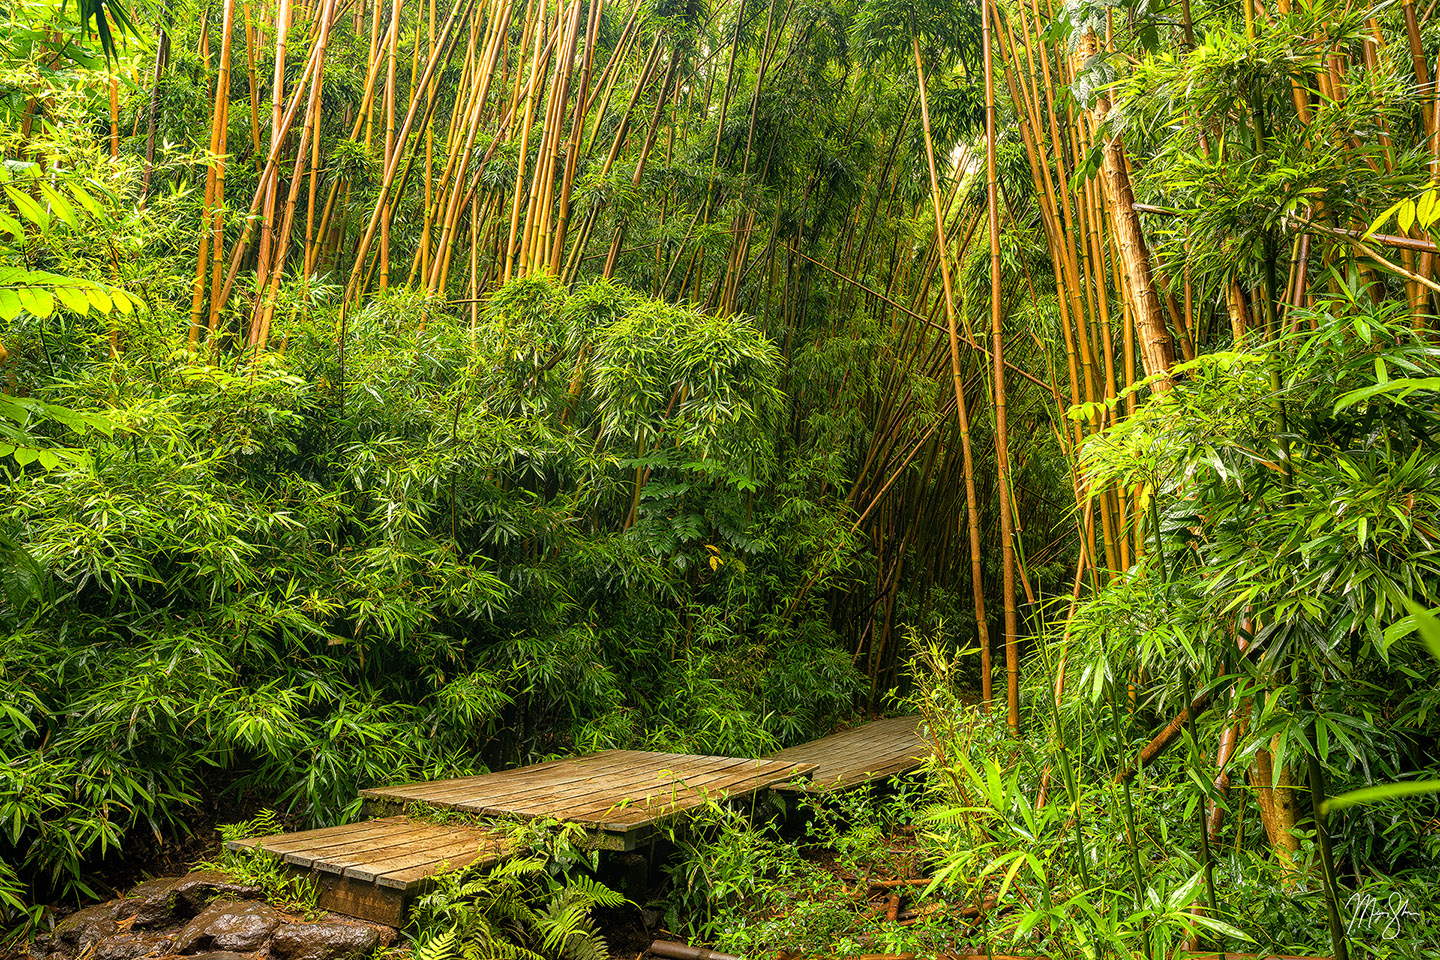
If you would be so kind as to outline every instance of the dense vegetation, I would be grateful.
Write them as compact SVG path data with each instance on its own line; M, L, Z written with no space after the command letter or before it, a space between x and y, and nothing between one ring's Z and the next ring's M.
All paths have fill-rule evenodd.
M891 806L819 814L814 836L858 864L906 823L939 892L1014 902L969 932L1000 951L1163 956L1185 943L1357 956L1434 956L1437 944L1440 537L1440 19L1418 2L1040 3L1036 0L365 1L178 0L166 6L21 0L0 29L0 471L0 921L20 937L53 906L100 895L116 866L184 836L212 812L278 808L292 824L357 817L358 786L470 772L608 746L759 756L870 710L917 708L937 740L929 774ZM818 906L778 926L766 910L832 883L776 827L716 810L674 875L671 922L739 950L860 943ZM481 902L608 904L608 893L522 892L530 861L509 874L458 880L428 913L488 944ZM468 956L458 933L431 953Z

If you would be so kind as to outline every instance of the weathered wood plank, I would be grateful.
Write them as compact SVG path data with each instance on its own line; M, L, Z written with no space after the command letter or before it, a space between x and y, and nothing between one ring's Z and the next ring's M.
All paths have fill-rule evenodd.
M529 768L433 783L374 788L361 792L366 798L394 804L421 801L438 807L482 815L530 817L550 816L581 823L591 828L626 833L647 821L698 805L708 796L753 792L796 773L795 762L634 751L609 751L598 754L547 763L538 777ZM629 811L616 819L608 814L616 808Z
M318 905L323 909L398 928L404 925L406 910L415 892L411 890L383 887L334 874L315 875L319 890Z
M603 779L596 783L597 790L582 802L575 804L567 797L537 797L530 806L564 811L564 819L584 820L587 814L599 813L620 800L629 800L633 803L652 798L657 790L680 794L700 786L716 782L736 779L732 772L757 762L748 760L731 760L724 763L681 764L636 770L628 777ZM515 809L523 811L524 805Z
M430 824L396 824L387 831L379 833L359 834L344 842L329 842L312 846L308 845L284 850L273 849L271 844L262 841L260 846L268 851L279 853L286 862L302 867L308 867L317 863L327 863L357 852L386 849L424 838L431 834Z
M362 789L360 795L366 798L407 801L427 799L433 797L443 799L472 792L478 784L498 789L512 783L542 786L567 782L577 776L590 776L586 771L605 769L611 766L622 768L633 764L630 756L641 755L634 751L607 751L580 757L565 758L499 772L438 781L431 781Z
M489 835L474 836L466 834L447 838L422 849L415 849L386 856L373 856L365 858L364 862L347 868L343 871L344 875L370 882L377 882L378 878L407 869L446 862L450 863L452 869L459 869L495 850L498 845L492 841Z
M773 754L771 758L808 762L817 766L808 781L792 781L775 785L774 789L795 792L826 793L880 780L919 768L930 749L919 729L919 718L911 716L871 721L819 740L789 748Z

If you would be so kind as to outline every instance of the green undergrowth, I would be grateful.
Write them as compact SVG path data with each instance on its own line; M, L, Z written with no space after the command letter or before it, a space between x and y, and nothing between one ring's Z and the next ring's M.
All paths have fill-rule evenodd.
M912 953L931 956L970 945L971 923L956 912L963 907L947 890L932 890L926 882L926 843L916 830L927 792L923 777L892 778L882 789L849 791L821 799L804 798L790 810L748 809L711 802L672 836L680 852L668 869L669 882L661 905L666 928L693 940L714 944L719 951L758 957L782 950L799 955L849 956L864 953ZM900 892L903 909L895 921L886 919L888 893ZM870 886L890 881L891 887Z
M198 863L197 868L217 870L233 883L259 888L267 902L281 909L311 917L318 916L321 912L318 907L319 887L308 877L290 870L280 857L257 846L235 849L226 848L222 844L241 839L276 835L284 830L277 814L267 808L249 820L219 827L222 847L218 860Z
M669 931L742 956L851 956L866 953L1041 955L1066 960L1174 958L1192 942L1210 950L1267 955L1332 956L1315 825L1303 817L1294 832L1298 848L1289 866L1275 858L1255 804L1256 786L1239 770L1224 801L1228 816L1211 847L1216 903L1209 904L1197 825L1197 778L1181 747L1141 770L1128 792L1116 779L1115 746L1099 738L1110 726L1105 713L1082 728L1035 724L1013 738L1002 709L987 715L951 684L967 652L912 639L917 690L913 697L935 750L925 769L878 792L853 791L818 800L804 799L794 811L710 804L672 837L679 849L661 907ZM1425 796L1389 798L1372 806L1336 840L1341 919L1352 959L1419 960L1440 955L1440 827ZM1366 841L1394 858L1387 872L1366 863ZM896 921L885 919L885 900L895 891L904 893ZM1043 706L1048 684L1026 684L1025 699Z
M435 888L417 901L412 911L408 931L413 940L413 960L487 960L491 958L521 958L525 960L606 960L611 954L593 916L594 909L621 907L629 901L596 879L600 854L580 825L543 819L505 826L516 855L495 865L470 867L438 876Z

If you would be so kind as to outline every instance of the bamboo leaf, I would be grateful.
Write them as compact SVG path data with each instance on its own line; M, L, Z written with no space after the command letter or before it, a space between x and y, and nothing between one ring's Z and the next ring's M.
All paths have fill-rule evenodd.
M1428 230L1440 216L1440 203L1436 203L1440 198L1440 192L1433 188L1421 194L1417 207L1417 216L1421 226Z
M36 201L26 193L10 185L5 185L5 191L20 213L42 229L48 228L50 221L50 217Z
M1330 813L1356 806L1392 799L1396 799L1440 793L1440 780L1428 780L1383 784L1359 789L1335 796L1325 802L1325 812Z
M52 210L60 219L73 229L78 229L79 223L74 209L64 196L48 184L43 182L39 185L41 191L49 202Z
M1412 200L1406 200L1400 206L1396 214L1397 224L1400 228L1401 232L1405 234L1409 233L1416 219L1416 203Z

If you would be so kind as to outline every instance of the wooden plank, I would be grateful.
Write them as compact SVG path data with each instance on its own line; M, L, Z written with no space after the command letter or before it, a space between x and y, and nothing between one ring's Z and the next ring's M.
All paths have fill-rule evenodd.
M794 782L775 785L776 790L799 792L825 793L883 779L918 768L928 752L928 746L919 729L920 719L916 717L897 717L868 722L822 739L782 750L772 755L771 759L809 760L817 766L808 783Z
M749 793L795 773L794 763L642 751L608 751L579 758L548 762L538 778L528 768L434 783L370 789L362 792L367 797L393 803L420 800L437 806L480 815L532 817L553 816L604 830L600 817L617 807L642 805L650 811L659 797L669 793L661 810L699 805L705 795L746 788L755 778L769 781L748 786ZM614 825L625 831L657 814L630 814ZM673 800L689 795L689 799L677 807ZM694 794L695 788L705 788L706 794Z
M350 842L355 839L371 835L380 835L394 831L396 817L383 820L364 821L337 826L270 836L247 838L245 842L250 845L258 845L272 853L281 854L294 850L323 847L330 844Z
M640 828L644 828L692 809L715 797L737 799L748 796L787 778L808 772L808 766L786 764L771 770L738 778L723 779L706 784L691 784L689 788L667 798L657 806L653 797L640 798L621 807L619 814L597 823L600 829L629 834ZM579 819L580 813L570 813L571 817Z
M460 853L446 853L432 860L409 862L392 861L384 865L384 872L376 874L374 882L380 885L407 889L429 877L475 865L487 866L495 863L512 852L511 848L498 834L477 845L473 844Z
M459 869L463 866L473 866L478 863L482 867L493 865L512 852L507 846L501 846L481 853L468 863L438 861L395 870L381 876L376 881L378 885L407 889L418 888L424 881L443 872Z
M625 761L625 756L635 751L603 751L599 753L579 757L559 759L509 770L439 781L430 781L382 787L362 789L360 795L367 798L402 800L422 800L431 796L473 789L476 785L503 784L513 780L540 783L547 783L547 776L553 775L561 780L577 765L587 765L591 762L602 760Z
M467 831L465 835L452 835L423 849L415 849L405 852L396 852L392 855L366 857L364 862L347 868L343 871L344 875L369 882L377 882L379 877L405 869L448 861L458 869L478 859L495 846L488 833L471 834Z
M765 761L740 760L691 774L681 771L670 771L670 776L652 781L644 794L631 790L618 800L628 800L631 806L641 802L653 804L658 795L663 798L668 793L667 803L676 803L682 800L691 800L695 803L702 802L705 796L770 776L777 780L791 774L793 767L787 764L768 765ZM587 804L566 811L565 818L580 820L614 806L598 798Z
M587 814L597 813L625 800L636 801L649 799L657 789L682 793L694 787L725 779L733 771L756 762L748 760L729 760L724 763L713 763L697 766L689 771L665 767L638 770L622 782L602 782L589 800L576 806L565 803L566 798L543 798L545 811L564 809L564 819L585 820ZM519 812L523 812L526 807L514 807Z
M652 776L657 764L716 759L712 758L633 751L609 751L603 754L577 759L569 770L538 782L513 782L508 775L518 771L510 771L457 784L442 795L431 795L426 798L433 804L464 804L456 808L491 815L502 815L522 810L526 801L551 797L561 799L612 789L618 779L639 783Z
M313 866L321 871L344 874L351 868L362 868L368 863L378 860L425 853L432 849L448 845L449 835L441 826L439 829L409 836L396 843L366 847L361 845L342 851L328 852L325 856L314 861Z
M484 805L497 811L515 810L527 802L542 798L561 800L571 797L612 789L616 783L632 780L640 780L651 774L653 767L629 757L604 765L596 764L577 767L567 779L559 782L526 786L520 789L491 791L486 789Z
M428 837L434 825L418 823L406 826L393 826L388 832L361 836L344 843L334 843L316 848L304 847L284 852L281 857L287 862L303 868L318 864L322 866L358 853L391 848ZM269 849L263 842L262 849Z
M322 909L398 928L403 926L412 891L378 886L337 875L318 875L319 896L318 905Z

